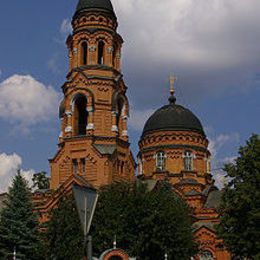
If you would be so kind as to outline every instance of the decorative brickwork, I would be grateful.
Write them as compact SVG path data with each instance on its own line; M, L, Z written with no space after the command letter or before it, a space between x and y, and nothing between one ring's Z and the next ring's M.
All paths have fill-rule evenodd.
M117 22L114 16L105 12L93 10L86 10L75 15L72 22L73 28L73 34L68 37L67 44L69 52L70 68L67 79L63 87L64 99L61 103L60 108L61 130L59 141L59 149L54 158L50 160L51 170L51 189L57 189L73 174L77 174L84 178L96 188L110 183L116 180L123 180L132 181L135 175L135 163L129 147L127 131L127 122L129 107L126 92L127 88L124 83L120 69L120 56L123 40L117 32Z
M59 113L61 124L57 154L50 160L51 172L51 190L34 194L35 210L40 213L40 222L48 221L50 209L54 208L61 197L72 192L71 188L73 184L98 188L116 181L133 181L135 177L135 161L132 155L128 138L127 120L129 115L129 105L126 93L127 89L121 73L121 52L123 39L117 32L118 23L111 4L109 0L105 1L107 5L105 9L100 6L101 2L80 0L77 10L72 20L73 32L67 39L67 44L69 56L69 70L66 81L62 87L64 98L60 105ZM174 96L174 84L176 77L171 79L171 96L169 100L170 104L159 109L146 123L139 145L140 151L138 155L138 178L160 181L168 178L175 192L185 200L191 207L194 219L194 235L199 243L201 251L194 259L206 259L229 260L231 255L224 249L223 242L216 237L215 225L219 223L219 217L216 210L221 194L214 185L210 168L210 153L208 149L208 141L199 119L190 110L175 104L176 100ZM121 249L107 250L101 259L108 260L113 256L121 257L123 260L130 259Z

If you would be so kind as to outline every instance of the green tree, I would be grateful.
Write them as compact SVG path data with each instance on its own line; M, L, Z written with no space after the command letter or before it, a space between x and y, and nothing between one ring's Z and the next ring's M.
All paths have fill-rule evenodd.
M51 213L51 218L46 227L47 227L46 237L47 245L46 251L47 253L47 259L53 259L60 260L64 259L77 260L82 258L84 253L83 246L84 238L79 218L74 199L72 196L68 196L61 199L59 203L57 208L53 209Z
M224 240L226 245L235 256L244 257L251 259L260 259L260 137L254 134L247 142L246 146L239 148L239 155L235 162L224 166L228 176L231 180L225 188L220 209L222 214L221 218L221 222L218 228L218 233Z
M4 207L1 212L0 217L0 259L9 259L12 255L15 247L17 252L17 257L21 259L41 259L40 254L41 245L39 236L38 227L37 216L33 212L33 206L31 197L31 193L26 181L19 172L14 179L11 187L9 190L5 203Z
M41 190L48 189L49 189L50 186L49 179L46 175L47 175L47 173L42 171L43 172L35 173L33 176L33 180L32 178L33 184L33 188L37 188Z
M99 200L93 221L93 225L91 233L93 237L94 252L98 256L105 250L111 247L114 236L116 235L118 246L125 250L131 255L143 260L154 259L164 259L164 255L167 251L168 259L188 259L195 254L195 250L196 246L193 239L191 227L192 223L188 206L173 192L170 184L166 180L153 191L148 191L146 185L141 184L117 183L105 187L101 190Z

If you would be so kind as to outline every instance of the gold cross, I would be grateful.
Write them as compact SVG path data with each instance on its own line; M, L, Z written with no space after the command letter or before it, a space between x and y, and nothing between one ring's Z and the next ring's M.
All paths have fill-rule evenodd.
M174 86L175 88L175 82L177 81L177 77L176 76L172 76L172 74L169 78L170 86L170 91L171 95L174 95L175 90Z

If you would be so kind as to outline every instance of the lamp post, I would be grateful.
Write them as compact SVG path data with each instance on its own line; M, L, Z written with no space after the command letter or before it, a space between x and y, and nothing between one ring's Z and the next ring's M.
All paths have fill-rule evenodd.
M77 185L74 185L72 189L73 191L76 202L76 204L80 219L83 228L84 234L84 253L86 257L87 255L87 260L92 260L92 238L89 232L94 213L96 206L98 198L98 195L96 190L92 188L85 187L81 187Z

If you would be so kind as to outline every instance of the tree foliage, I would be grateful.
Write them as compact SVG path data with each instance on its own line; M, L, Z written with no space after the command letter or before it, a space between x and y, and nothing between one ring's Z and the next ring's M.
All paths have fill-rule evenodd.
M221 208L222 213L220 225L218 227L218 232L225 242L230 251L235 255L241 257L246 257L252 259L260 259L260 139L258 135L254 135L247 141L247 145L239 149L239 156L234 163L229 164L225 166L225 171L227 172L227 176L231 178L231 180L224 191Z
M84 238L79 218L74 199L72 196L68 196L62 198L59 203L57 208L53 209L51 213L51 218L47 225L46 241L46 245L47 259L51 259L62 260L64 259L77 260L82 258L84 253L83 245L84 241Z
M12 255L15 247L17 252L17 257L21 259L41 259L40 252L41 246L38 228L37 216L33 212L33 206L31 198L31 193L26 181L18 172L13 181L12 186L9 190L5 203L4 207L1 212L0 217L0 259L9 259Z
M47 173L42 171L43 172L35 173L33 176L33 180L32 178L33 184L33 188L37 188L41 190L48 189L49 189L50 186L49 179L46 175L47 175Z
M131 255L143 260L154 259L164 259L164 255L167 251L168 259L189 259L195 252L195 244L193 240L191 224L192 225L188 207L172 190L171 186L166 180L153 191L148 191L146 186L142 184L116 183L103 188L101 191L95 215L94 215L92 231L94 251L98 257L104 250L111 248L114 236L116 235L118 246L125 250Z

